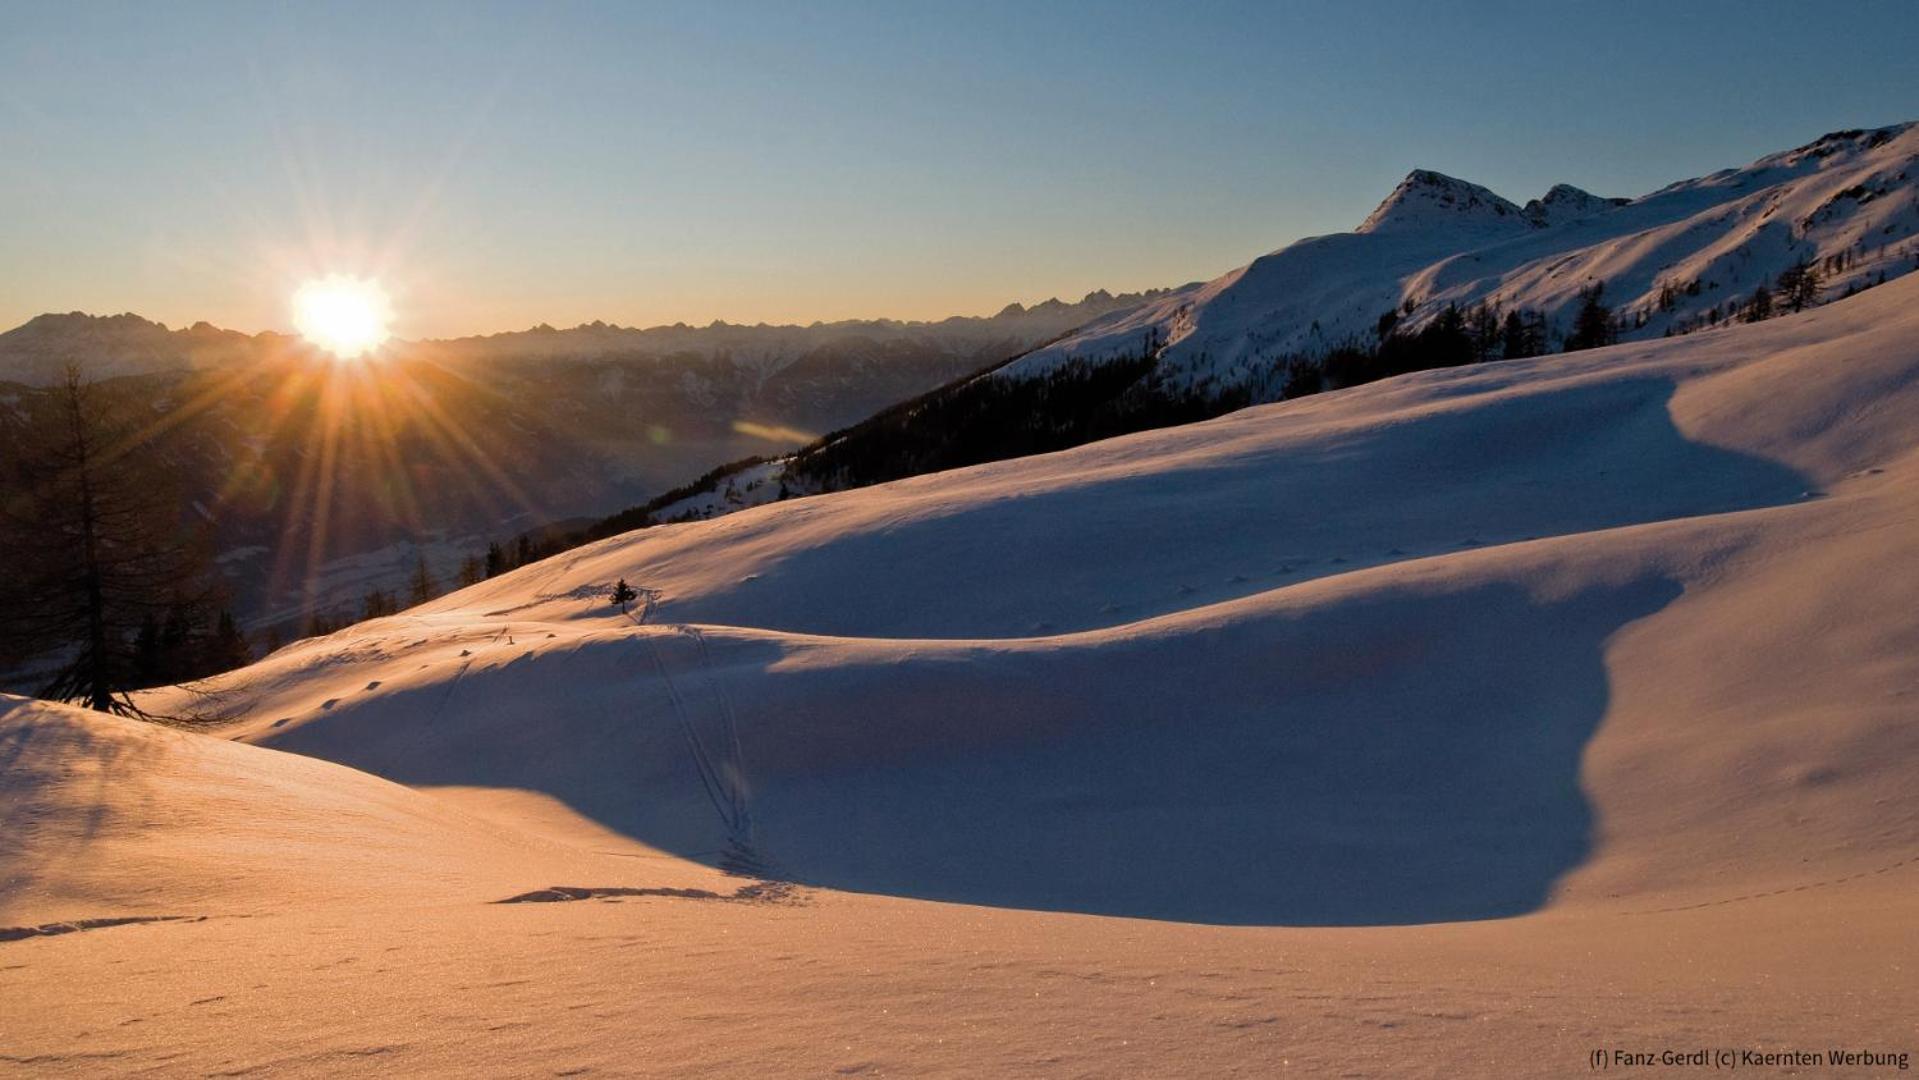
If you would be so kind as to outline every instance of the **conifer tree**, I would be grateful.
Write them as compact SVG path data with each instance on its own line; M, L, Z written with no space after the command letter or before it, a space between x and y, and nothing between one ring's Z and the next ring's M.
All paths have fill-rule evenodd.
M1819 268L1803 258L1782 271L1777 280L1780 302L1794 313L1816 305L1820 299L1823 281Z
M369 620L394 615L399 609L399 605L392 593L375 586L365 594L362 603L362 620Z
M1612 311L1603 301L1604 282L1597 282L1581 291L1581 306L1575 317L1573 330L1565 342L1565 351L1575 351L1606 346L1617 342L1617 331Z
M1485 362L1496 358L1499 354L1501 331L1499 316L1496 309L1484 302L1475 307L1469 321L1469 328L1473 343L1474 362Z
M252 649L230 611L223 608L219 611L214 628L205 645L201 676L210 675L244 666L253 660Z
M422 604L434 598L438 593L437 585L432 576L423 555L416 554L416 562L409 584L408 594L411 607Z

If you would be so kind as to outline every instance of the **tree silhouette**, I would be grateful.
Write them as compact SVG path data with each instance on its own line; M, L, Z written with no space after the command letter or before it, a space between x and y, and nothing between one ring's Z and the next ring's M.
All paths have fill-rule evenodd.
M0 576L0 627L17 653L59 655L61 660L39 695L101 711L152 718L130 700L129 691L142 685L141 650L150 658L179 645L191 631L191 613L207 598L205 546L180 520L180 505L146 430L83 377L77 366L68 366L63 382L46 393L48 407L31 416L20 459L13 463L15 497L0 511L0 538L9 556L9 572Z
M1616 343L1617 331L1612 311L1603 301L1605 282L1596 282L1580 292L1581 306L1575 317L1573 329L1565 343L1565 351L1573 351L1602 347Z
M1782 271L1777 280L1780 302L1796 313L1818 303L1822 293L1823 281L1819 268L1803 258Z
M423 555L416 554L416 560L408 591L410 605L422 604L434 598L438 593L437 585L432 576Z
M620 610L623 614L627 612L629 604L637 598L637 592L621 577L614 589L612 595L612 601Z
M399 604L393 594L378 587L369 590L363 598L361 619L368 620L389 616L399 612Z

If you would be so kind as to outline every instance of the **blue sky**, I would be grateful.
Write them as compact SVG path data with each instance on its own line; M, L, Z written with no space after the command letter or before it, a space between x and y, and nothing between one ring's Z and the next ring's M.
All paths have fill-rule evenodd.
M1166 285L1212 276L1297 237L1350 228L1413 166L1464 176L1522 202L1558 181L1627 196L1806 141L1830 129L1919 119L1919 13L1910 2L1852 4L1830 17L1803 3L795 4L28 4L0 1L0 326L49 310L133 311L177 325L201 318L248 331L288 327L287 298L302 278L333 272L377 275L394 290L401 334L441 336L602 319L628 324L988 313L1009 301Z

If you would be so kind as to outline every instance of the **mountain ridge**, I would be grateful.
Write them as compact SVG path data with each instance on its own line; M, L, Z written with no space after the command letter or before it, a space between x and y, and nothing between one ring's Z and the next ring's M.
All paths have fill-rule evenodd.
M1310 237L1284 246L1209 281L1176 288L1129 310L1108 315L1005 369L1006 376L1039 375L1069 358L1094 362L1136 354L1143 334L1163 342L1164 374L1188 382L1237 383L1287 355L1321 355L1344 343L1371 341L1383 313L1396 312L1401 329L1418 328L1450 307L1465 309L1479 303L1538 311L1556 332L1565 330L1588 285L1605 281L1612 304L1636 318L1625 339L1659 336L1726 319L1726 307L1801 258L1816 261L1843 254L1850 259L1845 276L1829 283L1836 290L1908 272L1919 252L1919 201L1886 198L1895 191L1911 195L1919 170L1919 124L1909 122L1876 129L1845 129L1735 168L1679 181L1630 200L1601 199L1564 184L1523 208L1475 184L1417 169L1353 232Z
M561 329L546 324L493 334L392 341L386 348L388 355L417 355L448 362L656 357L676 355L735 356L761 364L788 361L835 342L853 339L956 343L968 346L1049 338L1080 322L1153 298L1160 290L1115 295L1101 288L1072 303L1053 297L1028 306L1014 301L992 315L956 315L934 320L851 319L803 324L732 323L719 319L700 327L681 323L632 328L599 321ZM308 348L297 336L274 331L249 334L200 321L178 329L130 312L102 316L75 311L43 313L0 335L0 381L45 386L57 381L68 362L80 363L96 379L256 362L270 353Z

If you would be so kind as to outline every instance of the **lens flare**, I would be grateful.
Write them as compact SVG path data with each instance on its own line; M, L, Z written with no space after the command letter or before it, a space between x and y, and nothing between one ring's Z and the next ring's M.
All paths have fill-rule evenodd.
M377 281L342 275L332 275L303 284L293 296L294 326L306 340L342 361L354 360L365 356L387 340L392 312L390 301Z

